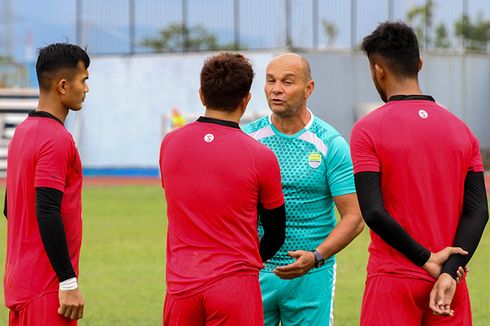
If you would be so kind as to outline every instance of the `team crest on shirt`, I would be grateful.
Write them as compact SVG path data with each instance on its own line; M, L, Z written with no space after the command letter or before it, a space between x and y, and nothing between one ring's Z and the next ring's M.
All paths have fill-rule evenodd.
M317 168L320 166L322 159L321 154L317 151L312 151L308 156L308 163L311 168Z

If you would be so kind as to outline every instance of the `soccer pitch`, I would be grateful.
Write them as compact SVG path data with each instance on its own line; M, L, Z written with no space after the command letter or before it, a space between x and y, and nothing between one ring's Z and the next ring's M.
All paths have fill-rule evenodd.
M85 298L85 315L78 325L85 326L148 326L161 325L165 285L164 273L166 220L162 189L158 186L86 186L83 193L84 213L84 225L81 261L80 288ZM358 325L367 258L368 228L338 256L336 293L334 307L335 325ZM471 261L468 279L472 302L474 325L490 325L490 279L487 273L490 268L490 227L487 227L477 252ZM4 264L5 259L6 224L3 220L0 224L0 261ZM7 325L9 311L4 307L0 312L0 325ZM0 192L2 200L4 195L4 187ZM0 274L3 281L3 265Z

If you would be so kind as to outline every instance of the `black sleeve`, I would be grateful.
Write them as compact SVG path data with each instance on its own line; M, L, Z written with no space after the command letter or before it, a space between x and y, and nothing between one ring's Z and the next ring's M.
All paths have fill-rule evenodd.
M63 223L61 217L61 205L63 194L61 191L51 188L38 187L36 190L36 213L41 236L45 250L52 266L56 273L60 282L71 278L76 277L69 255L67 243Z
M7 191L5 191L4 202L4 206L3 213L6 219L8 219L7 216Z
M384 207L383 199L381 189L381 177L379 172L361 172L355 174L355 182L359 203L364 220L371 230L379 236L388 244L400 252L418 266L424 265L430 257L431 252L413 239L393 217L388 214Z
M275 255L285 241L285 222L286 214L284 205L274 209L265 209L259 205L259 214L262 225L263 226L264 234L260 242L260 255L264 263Z
M443 266L442 272L450 274L455 280L457 276L456 272L459 266L466 266L474 253L478 245L489 217L487 199L483 172L474 172L470 171L467 175L465 181L463 205L462 215L455 237L453 246L460 247L467 251L469 255L452 255Z

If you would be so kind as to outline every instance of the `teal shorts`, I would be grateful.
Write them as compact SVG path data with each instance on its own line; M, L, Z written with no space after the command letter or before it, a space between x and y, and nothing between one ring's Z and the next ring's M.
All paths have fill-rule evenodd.
M334 265L315 270L315 269L303 276L292 280L285 280L281 279L271 272L262 271L260 274L260 282L262 295L264 314L264 326L278 326L280 321L283 326L298 326L315 325L322 326L333 325L333 302L335 287L335 276L336 266Z

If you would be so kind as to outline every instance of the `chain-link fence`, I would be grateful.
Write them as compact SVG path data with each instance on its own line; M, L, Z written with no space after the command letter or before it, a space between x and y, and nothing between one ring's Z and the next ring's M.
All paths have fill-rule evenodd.
M77 43L87 46L93 54L160 52L179 52L227 49L243 50L285 48L293 48L309 50L357 48L365 35L374 29L379 22L390 20L402 20L411 24L417 32L422 48L430 50L444 50L490 52L490 0L303 0L104 0L77 0L77 18L76 31Z

